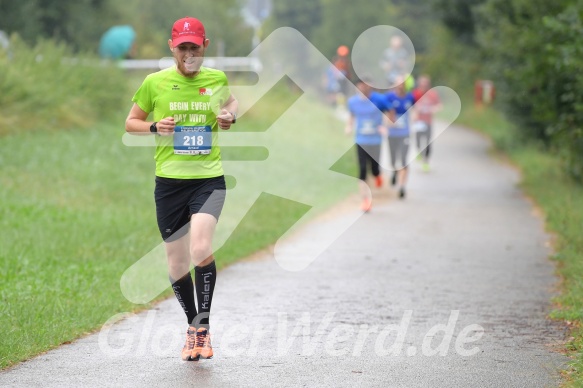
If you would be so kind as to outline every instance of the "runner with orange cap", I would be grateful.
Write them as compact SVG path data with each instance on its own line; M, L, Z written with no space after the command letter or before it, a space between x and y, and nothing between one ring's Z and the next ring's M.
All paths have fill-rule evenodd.
M352 67L348 54L349 56L350 51L348 47L344 45L340 45L337 50L337 56L334 58L333 63L334 66L340 73L342 75L338 81L340 88L340 97L343 101L337 101L340 106L344 105L344 101L345 101L348 94L348 90L349 82L352 78Z
M337 52L338 55L344 57L348 55L349 53L349 49L347 46L343 45L342 45L338 47Z

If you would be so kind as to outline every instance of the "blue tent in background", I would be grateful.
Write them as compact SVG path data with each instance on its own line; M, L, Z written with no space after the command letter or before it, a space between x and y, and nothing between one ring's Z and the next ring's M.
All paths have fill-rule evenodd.
M134 29L128 25L121 25L112 27L104 33L100 41L99 50L99 54L102 58L117 59L124 59L131 50L136 35Z

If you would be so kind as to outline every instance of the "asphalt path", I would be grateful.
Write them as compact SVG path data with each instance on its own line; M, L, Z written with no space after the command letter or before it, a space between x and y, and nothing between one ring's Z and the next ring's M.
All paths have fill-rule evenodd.
M487 140L472 131L453 126L435 141L431 172L424 174L416 161L412 166L407 198L399 201L393 188L374 189L373 211L363 216L304 271L290 272L279 266L268 250L219 272L211 319L215 359L184 363L179 358L186 328L182 311L175 298L162 302L154 309L124 319L91 335L25 362L0 373L0 386L28 387L137 386L278 387L297 386L318 387L553 387L560 382L559 371L567 359L557 351L566 334L561 326L547 319L556 281L549 257L550 236L544 232L543 221L518 187L519 172L489 155ZM296 251L331 230L330 225L358 209L359 202L355 197L317 220L285 243Z

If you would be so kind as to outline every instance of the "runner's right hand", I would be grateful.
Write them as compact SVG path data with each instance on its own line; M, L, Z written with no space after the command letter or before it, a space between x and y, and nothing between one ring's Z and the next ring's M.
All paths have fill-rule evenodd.
M162 136L168 136L173 135L175 126L174 118L170 116L162 119L157 123L157 133Z

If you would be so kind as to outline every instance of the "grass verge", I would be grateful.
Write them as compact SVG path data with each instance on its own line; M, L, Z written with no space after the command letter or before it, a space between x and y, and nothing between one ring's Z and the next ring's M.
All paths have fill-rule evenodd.
M557 264L557 272L561 278L560 295L554 300L556 308L550 313L551 318L565 321L572 327L571 334L572 338L566 345L566 350L572 361L564 374L566 378L564 383L566 387L583 387L583 279L583 187L570 179L557 157L551 154L535 144L522 141L516 129L502 114L491 108L477 108L469 101L464 106L462 113L458 119L458 123L477 129L491 137L496 149L505 153L522 171L522 187L527 194L532 197L544 212L547 230L556 236L553 259Z

